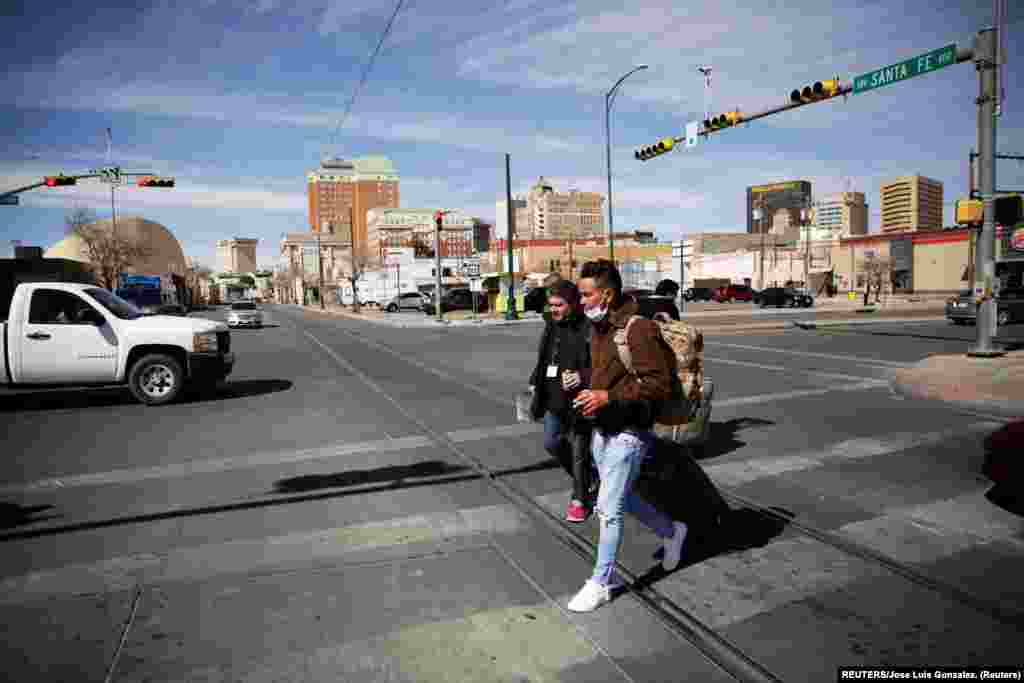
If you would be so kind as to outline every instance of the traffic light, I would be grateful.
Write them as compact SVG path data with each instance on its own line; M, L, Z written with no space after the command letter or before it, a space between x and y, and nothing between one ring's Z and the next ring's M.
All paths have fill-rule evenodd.
M634 155L637 160L645 161L671 151L675 143L673 137L666 137L654 144L635 151Z
M956 223L960 225L979 225L983 222L984 214L983 201L975 199L960 199L956 201L955 210Z
M840 94L841 86L838 77L830 80L819 81L801 88L795 89L790 93L790 101L795 104L802 103L807 103L830 98Z
M713 117L704 120L704 128L709 131L713 130L717 130L735 125L743 120L742 114L737 110L729 112L723 113Z
M175 187L175 182L174 178L167 178L156 176L145 176L138 181L138 187Z
M996 197L994 201L994 205L995 223L1002 226L1015 226L1021 221L1024 208L1024 204L1020 195L1015 194Z
M48 187L76 185L77 179L73 176L56 175L58 176L48 176L45 178L45 182Z

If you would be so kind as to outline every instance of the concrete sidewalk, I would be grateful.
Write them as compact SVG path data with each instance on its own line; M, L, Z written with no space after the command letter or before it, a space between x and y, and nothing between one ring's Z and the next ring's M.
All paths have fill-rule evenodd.
M1024 351L1014 351L998 358L976 358L961 354L946 354L930 356L910 368L897 371L892 381L893 390L906 397L938 400L958 405L968 409L1009 418L1024 418Z

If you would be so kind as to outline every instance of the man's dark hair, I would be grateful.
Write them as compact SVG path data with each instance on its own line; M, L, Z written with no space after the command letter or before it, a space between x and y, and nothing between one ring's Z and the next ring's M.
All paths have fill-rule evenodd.
M583 265L580 274L580 279L586 278L590 278L594 279L596 286L602 289L610 289L614 291L616 299L621 298L622 290L622 281L621 276L617 268L610 260L604 259L600 259L596 261L589 261Z

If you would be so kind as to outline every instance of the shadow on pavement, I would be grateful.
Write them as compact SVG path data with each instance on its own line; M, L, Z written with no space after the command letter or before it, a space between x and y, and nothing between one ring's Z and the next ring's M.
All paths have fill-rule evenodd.
M962 336L916 334L910 332L867 330L831 327L817 329L819 333L830 334L859 335L907 338L934 341L952 341L969 343L975 340L976 335L966 333ZM1014 351L1024 349L1024 327L1020 331L1014 330L1012 334L1004 328L1000 328L999 333L993 338L993 342L998 343L1005 351Z
M273 493L280 494L304 493L323 489L340 488L372 484L382 484L369 490L360 489L359 493L367 493L376 491L404 489L475 480L482 476L467 466L451 464L436 460L408 465L393 466L320 475L306 475L279 480L274 485ZM492 471L494 477L499 477L562 468L553 458L529 465ZM421 479L418 481L405 481L409 479ZM437 477L446 477L438 482Z
M89 389L75 388L56 388L13 390L9 393L0 393L0 412L42 411L49 410L109 407L124 405L140 405L125 386L109 386ZM213 390L186 389L177 403L197 403L261 395L289 390L293 385L292 381L271 379L267 380L244 380L228 381Z
M777 424L773 421L757 418L736 418L721 422L711 421L707 444L702 447L691 449L692 455L697 459L704 460L728 454L746 445L746 442L738 440L735 436L741 431L749 427L771 426Z
M0 502L0 528L8 529L36 522L57 518L62 515L53 514L36 516L40 513L53 508L53 505L38 505L24 506L14 503Z

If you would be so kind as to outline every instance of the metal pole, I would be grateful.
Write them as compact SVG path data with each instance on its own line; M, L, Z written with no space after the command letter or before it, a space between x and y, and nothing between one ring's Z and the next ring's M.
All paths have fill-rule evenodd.
M612 189L610 147L610 99L611 91L606 96L605 106L606 140L606 158L607 178L608 212L609 260L614 264L614 243L613 220Z
M443 322L443 315L441 303L441 294L442 278L440 248L441 222L444 216L435 215L435 238L434 242L435 250L435 315L438 322Z
M323 279L323 263L320 233L318 230L317 235L317 254L319 277L318 290L321 310L325 310L324 292ZM353 295L355 298L355 288L353 288ZM353 260L355 259L355 255L353 252Z
M976 345L967 352L969 356L993 357L1003 355L1005 351L997 350L991 345L996 325L996 305L994 294L998 292L998 283L995 278L995 226L994 205L996 178L995 158L996 136L995 108L998 98L996 78L996 61L997 29L989 28L979 32L975 40L974 57L979 76L979 89L977 127L978 145L979 189L981 198L984 203L984 221L975 254L975 278L973 284L973 294L977 307L976 329L977 335Z
M517 320L516 302L514 294L514 273L513 240L514 214L511 191L510 158L510 154L506 153L505 157L506 165L506 187L507 209L507 257L509 280L507 297L506 320Z

